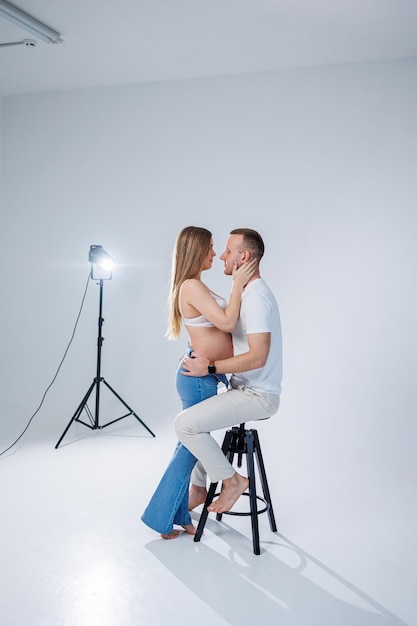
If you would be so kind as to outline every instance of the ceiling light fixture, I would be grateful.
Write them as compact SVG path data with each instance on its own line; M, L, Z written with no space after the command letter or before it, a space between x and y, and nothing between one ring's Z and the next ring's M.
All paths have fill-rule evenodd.
M32 39L23 39L25 40L15 42L1 43L0 44L0 48L3 47L10 47L15 46L24 45L27 47L36 47L37 45L37 41Z
M59 33L5 0L0 0L0 15L35 35L47 43L52 43L54 44L60 43L64 42Z

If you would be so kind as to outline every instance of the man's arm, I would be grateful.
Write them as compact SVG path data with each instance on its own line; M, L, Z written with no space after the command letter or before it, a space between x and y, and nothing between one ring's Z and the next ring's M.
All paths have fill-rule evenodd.
M223 374L244 372L260 368L265 365L269 352L271 340L271 332L261 333L247 334L249 351L227 359L215 360L216 373ZM208 375L208 366L210 362L207 358L195 352L193 352L191 357L186 357L183 361L183 365L187 372L181 372L186 376L191 376L196 377Z

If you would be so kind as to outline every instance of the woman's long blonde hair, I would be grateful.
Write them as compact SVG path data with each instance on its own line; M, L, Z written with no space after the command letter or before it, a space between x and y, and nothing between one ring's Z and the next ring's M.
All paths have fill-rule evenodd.
M169 309L168 322L168 326L166 336L170 339L176 339L180 336L182 319L179 307L179 295L181 286L186 279L199 277L206 259L209 252L212 239L212 233L203 227L187 226L179 234L175 243L172 262L171 280L168 304Z

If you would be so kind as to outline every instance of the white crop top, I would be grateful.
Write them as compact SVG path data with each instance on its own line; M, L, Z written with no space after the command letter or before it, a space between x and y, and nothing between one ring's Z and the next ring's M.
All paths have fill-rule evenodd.
M182 312L181 303L182 288L185 282L180 286L179 299L179 308L184 324L188 326L199 327L215 327L204 315L200 315L196 317L192 318L185 318ZM226 300L220 296L209 290L210 295L212 296L217 303L223 310L226 308L227 304Z

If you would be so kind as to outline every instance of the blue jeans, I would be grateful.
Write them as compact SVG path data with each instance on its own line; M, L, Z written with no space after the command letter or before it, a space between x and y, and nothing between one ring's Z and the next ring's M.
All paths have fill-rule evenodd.
M197 460L182 443L178 441L173 456L141 518L144 523L154 530L162 534L167 534L172 531L174 524L183 526L191 523L191 518L188 508L188 499L189 485L191 473ZM223 382L227 387L228 383L226 375L209 375L202 377L189 377L181 375L182 367L180 361L176 374L176 385L183 409L187 408L217 394L218 383Z

